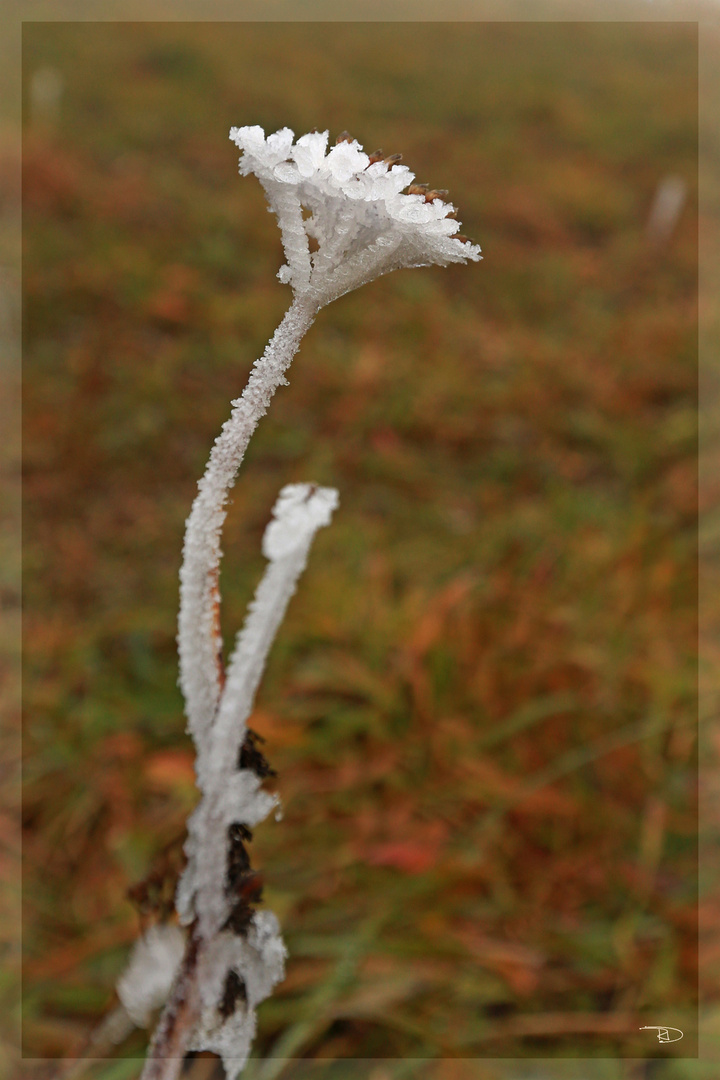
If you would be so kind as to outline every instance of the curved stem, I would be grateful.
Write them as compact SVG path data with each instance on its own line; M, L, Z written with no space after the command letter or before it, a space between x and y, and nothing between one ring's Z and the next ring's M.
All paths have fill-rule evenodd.
M215 442L186 526L180 582L180 608L178 630L181 687L184 695L189 729L199 747L209 729L216 711L222 686L221 641L218 610L219 600L217 585L221 554L220 535L226 514L226 501L251 436L298 349L301 339L314 320L318 306L304 295L295 298L261 357L255 364L242 396L233 403L233 411Z

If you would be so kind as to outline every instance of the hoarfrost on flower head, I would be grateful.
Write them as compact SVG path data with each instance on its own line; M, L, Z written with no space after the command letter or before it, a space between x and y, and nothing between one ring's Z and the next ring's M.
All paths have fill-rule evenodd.
M479 260L480 248L456 236L460 224L451 216L456 209L434 193L404 192L414 179L414 172L390 158L380 160L368 156L356 140L344 136L327 152L328 132L305 134L293 143L293 134L288 127L266 137L260 127L231 128L230 138L241 148L240 173L256 173L264 187L272 209L277 213L288 262L279 272L280 279L313 298L318 307L369 280L396 268ZM310 254L308 239L317 241L318 249ZM301 208L311 211L309 217L302 215Z
M299 174L304 178L309 178L315 174L322 165L325 157L329 132L320 133L309 133L299 138L295 147L293 158Z

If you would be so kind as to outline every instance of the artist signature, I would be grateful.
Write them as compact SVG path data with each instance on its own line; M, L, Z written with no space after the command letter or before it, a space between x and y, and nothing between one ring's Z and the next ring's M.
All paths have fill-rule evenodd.
M656 1030L658 1033L658 1041L665 1043L676 1041L683 1038L683 1032L679 1029L673 1027L653 1025L648 1025L639 1029L642 1030Z

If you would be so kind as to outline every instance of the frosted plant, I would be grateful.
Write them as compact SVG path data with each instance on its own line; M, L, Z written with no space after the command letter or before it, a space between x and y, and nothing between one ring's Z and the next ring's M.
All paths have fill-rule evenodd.
M269 649L306 562L315 531L328 523L338 500L336 491L302 483L282 489L262 544L268 563L225 673L222 658L219 607L220 538L228 496L250 438L320 308L345 293L394 269L479 260L481 250L459 234L454 207L443 199L447 193L414 183L414 175L396 155L368 154L345 132L328 152L328 133L311 132L296 140L288 127L266 137L262 127L232 128L230 137L242 151L240 173L257 175L280 227L286 259L277 276L292 286L293 300L214 444L186 526L182 568L179 631L180 678L189 728L197 747L197 778L202 797L188 825L187 865L177 888L176 905L181 924L188 927L184 956L179 963L177 947L161 949L157 941L144 942L119 986L126 1011L143 1022L164 987L173 984L151 1044L142 1080L175 1080L187 1050L211 1050L221 1055L228 1077L233 1080L247 1059L255 1029L255 1007L284 975L285 949L274 914L255 910L261 891L261 878L251 869L247 848L253 829L277 805L277 796L262 789L263 779L273 774L247 722ZM138 977L151 954L158 968L143 986Z

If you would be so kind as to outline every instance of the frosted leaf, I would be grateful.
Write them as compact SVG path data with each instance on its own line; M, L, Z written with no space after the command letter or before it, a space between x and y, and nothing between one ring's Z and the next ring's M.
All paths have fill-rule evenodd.
M182 960L185 946L184 933L174 924L151 926L135 944L127 967L117 982L117 993L127 1013L137 1026L145 1028L149 1025L153 1011L165 1002Z

